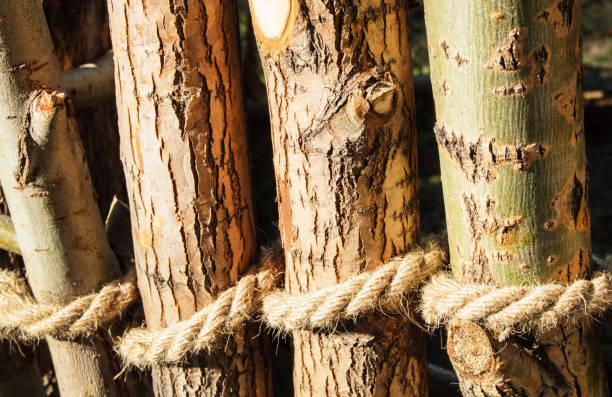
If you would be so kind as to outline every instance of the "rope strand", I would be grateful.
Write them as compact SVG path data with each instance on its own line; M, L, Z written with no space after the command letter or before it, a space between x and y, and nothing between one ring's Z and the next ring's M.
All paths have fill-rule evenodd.
M20 277L13 271L0 270L0 339L16 339L26 342L36 341L47 336L66 339L73 339L83 336L90 336L102 325L123 313L127 307L139 298L135 274L132 272L120 280L109 283L98 292L76 298L71 302L65 305L43 304L37 303L30 294L24 279Z
M394 310L401 306L406 294L414 290L437 269L444 264L445 255L437 242L431 241L425 250L417 249L407 254L396 257L374 270L362 273L330 287L317 291L293 295L283 290L274 291L263 300L263 320L268 326L284 332L300 329L330 328L343 319L353 319L365 312L371 311L376 308Z
M576 323L586 318L598 317L612 306L612 279L609 273L602 273L591 280L577 280L568 286L554 283L535 286L522 286L498 288L492 286L479 284L462 284L443 273L434 277L422 290L421 309L424 321L434 328L460 320L478 322L497 334L500 341L506 340L512 334L532 333L537 336L561 325Z
M187 319L173 324L166 328L155 330L143 328L136 328L128 330L121 339L117 341L115 349L122 358L126 366L132 366L143 369L162 363L177 363L183 361L189 353L195 354L203 350L210 350L219 339L233 333L251 319L253 315L261 305L261 301L276 285L280 280L280 266L283 262L282 257L282 249L278 246L263 253L259 271L249 273L242 277L236 285L224 291L210 304Z

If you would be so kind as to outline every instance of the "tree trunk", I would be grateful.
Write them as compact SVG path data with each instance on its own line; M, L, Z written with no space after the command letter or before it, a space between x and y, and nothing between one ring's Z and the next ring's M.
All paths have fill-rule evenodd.
M383 5L371 0L323 2L318 0L251 0L252 16L266 78L271 118L281 235L286 255L286 288L293 293L315 290L332 285L368 269L375 268L386 260L409 249L418 237L418 210L415 130L407 3L403 1L390 1ZM354 323L338 323L337 332L293 331L295 395L299 396L342 395L375 396L421 396L427 394L425 344L421 331L403 318L371 313Z
M52 50L52 45L40 2L33 0L0 3L0 115L0 159L3 165L0 169L0 178L11 213L23 257L30 286L37 300L44 302L65 302L78 295L94 291L118 275L117 262L105 238L102 222L94 200L89 174L74 122L61 89L61 74ZM115 396L117 392L109 362L109 356L99 340L64 341L48 338L50 348L62 396Z
M191 0L154 3L140 1L108 0L116 66L117 96L122 155L128 185L139 286L149 328L160 328L189 317L234 283L252 265L256 253L255 230L240 74L241 69L235 3L227 0ZM186 365L157 367L152 370L156 395L225 396L266 396L271 394L269 364L263 337L255 337L260 330L256 326L247 328L220 344L219 351L194 357Z
M81 64L93 62L105 55L111 47L106 0L44 0L43 3L56 54L60 64L60 68L65 71L76 68ZM115 101L112 97L87 108L77 107L75 115L91 172L100 212L105 215L115 194L126 201L125 180L119 156L119 140L117 125ZM68 90L66 94L73 95Z
M426 0L425 5L432 83L435 99L437 120L435 132L439 147L452 270L458 279L502 286L552 282L570 283L577 278L589 277L591 266L590 216L588 206L588 168L585 152L581 87L581 14L579 0L540 0L536 1L500 0L460 5L444 0ZM606 383L597 338L588 324L558 329L536 340L531 337L516 337L504 343L497 342L497 336L472 323L461 323L450 327L448 334L448 353L459 376L464 396L550 395L561 396L606 396Z

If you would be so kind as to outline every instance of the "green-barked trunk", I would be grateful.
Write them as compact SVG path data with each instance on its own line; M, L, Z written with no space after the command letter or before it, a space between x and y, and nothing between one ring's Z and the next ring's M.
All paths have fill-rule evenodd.
M439 147L452 269L458 279L502 286L556 281L566 283L589 275L591 267L590 216L588 206L588 167L585 151L581 89L581 15L579 1L565 0L527 1L511 0L477 1L425 0L431 74L437 117L435 132ZM536 340L526 337L514 338L504 343L498 343L495 336L472 323L450 326L448 338L448 352L459 377L463 394L467 396L553 396L607 396L605 377L595 336L588 325L557 330Z

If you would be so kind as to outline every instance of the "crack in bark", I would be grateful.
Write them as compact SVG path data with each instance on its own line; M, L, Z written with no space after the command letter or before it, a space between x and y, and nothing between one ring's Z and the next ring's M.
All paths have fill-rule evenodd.
M446 40L442 40L439 45L443 53L445 58L452 60L456 63L457 67L462 67L467 65L471 62L466 57L462 56L459 52L455 50L450 46Z
M513 145L504 143L494 138L479 137L475 142L467 142L463 135L459 134L440 123L436 123L434 130L439 147L444 149L446 154L455 162L471 183L485 182L490 183L496 181L498 169L502 166L509 165L517 172L527 172L534 162L546 158L549 151L549 145L545 143L533 143Z
M553 278L558 281L567 284L571 283L578 279L584 279L589 275L591 268L591 250L588 250L581 246L574 254L568 263L558 266L554 272Z
M502 86L494 88L494 95L499 97L520 96L525 96L536 87L540 87L547 83L549 79L550 59L550 50L548 46L544 44L537 46L527 55L524 54L523 43L527 36L528 32L527 28L515 27L508 34L506 41L501 45L493 50L492 54L488 63L485 67L490 70L500 72L517 72L521 70L529 70L528 76L517 83Z
M572 76L569 81L568 84L562 87L553 93L552 98L553 103L555 104L559 112L567 119L568 123L572 124L582 116L579 112L579 96L582 95L582 73L580 67Z
M587 233L590 233L590 212L588 206L588 195L589 173L586 164L581 169L573 173L562 188L558 195L551 201L550 206L556 213L555 218L547 221L544 226L546 231L554 230L559 224L563 224L568 230L575 230Z

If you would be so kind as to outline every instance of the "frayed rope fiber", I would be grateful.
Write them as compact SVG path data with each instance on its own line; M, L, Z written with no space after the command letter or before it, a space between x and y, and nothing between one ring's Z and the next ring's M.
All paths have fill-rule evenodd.
M135 274L132 272L120 280L109 283L96 293L78 297L65 305L37 303L30 294L25 281L17 273L5 270L0 270L0 339L14 339L26 342L36 341L48 336L65 339L72 339L93 334L102 325L122 314L129 305L136 301L139 297Z
M569 286L553 283L543 285L499 288L487 285L459 283L442 271L427 281L446 261L446 250L442 249L438 239L431 239L425 246L392 259L373 270L362 273L325 289L299 294L292 294L278 289L283 271L283 253L280 246L264 250L257 269L242 276L235 285L222 293L212 302L189 318L161 329L132 328L115 342L115 349L124 361L124 365L143 369L158 365L183 362L192 354L213 349L224 339L242 327L247 321L258 320L281 332L303 329L332 329L340 320L357 318L362 313L375 310L400 312L407 307L409 295L423 284L420 308L425 320L432 328L461 320L477 322L497 333L501 341L514 333L530 333L536 336L565 323L574 323L586 318L599 316L612 306L612 279L606 272L590 280L578 280ZM12 272L0 271L0 338L34 341L49 336L70 339L91 335L101 326L120 314L139 297L133 273L120 280L108 284L97 293L77 298L64 306L39 304L30 295L24 280Z
M495 287L490 285L460 283L443 273L434 276L422 290L421 309L424 320L431 326L436 327L456 321L470 321L479 323L497 334L501 342L513 334L531 334L537 337L561 325L573 324L585 319L600 316L612 306L612 279L609 273L605 272L595 276L592 280L577 280L569 285L553 283L534 286Z

